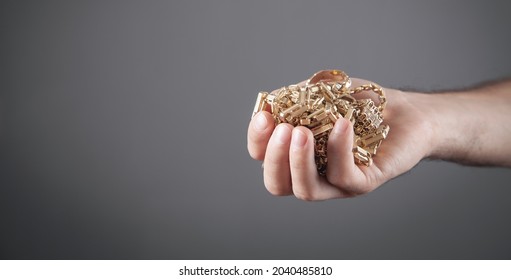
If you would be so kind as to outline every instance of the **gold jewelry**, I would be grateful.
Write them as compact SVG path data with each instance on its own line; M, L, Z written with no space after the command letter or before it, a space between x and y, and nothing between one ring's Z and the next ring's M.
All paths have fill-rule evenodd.
M312 131L315 141L315 159L319 175L325 175L327 166L327 148L328 136L336 121L340 118L344 118L353 124L354 134L354 162L368 166L372 165L372 158L376 153L383 140L388 136L389 126L382 124L386 100L383 88L375 84L368 84L351 89L351 80L347 74L340 70L323 70L316 73L307 80L305 86L291 85L281 88L271 93L265 92L259 92L253 114L265 110L270 112L273 116L276 124L283 123L289 123L294 126L305 126ZM357 99L352 96L363 91L371 91L377 94L379 102L377 107L371 99Z

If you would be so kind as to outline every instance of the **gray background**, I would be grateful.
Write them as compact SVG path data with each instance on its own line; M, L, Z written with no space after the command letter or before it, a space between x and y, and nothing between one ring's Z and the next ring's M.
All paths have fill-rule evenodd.
M246 129L258 90L269 90L307 78L312 72L327 68L341 68L352 76L370 79L388 87L411 87L427 90L463 87L511 75L510 1L433 1L26 1L2 1L0 5L0 38L0 257L5 258L193 259L212 258L400 259L459 258L511 258L510 189L511 172L506 169L465 167L443 162L424 162L408 173L390 182L371 194L354 199L309 203L290 197L272 197L263 186L260 163L250 159L246 149Z

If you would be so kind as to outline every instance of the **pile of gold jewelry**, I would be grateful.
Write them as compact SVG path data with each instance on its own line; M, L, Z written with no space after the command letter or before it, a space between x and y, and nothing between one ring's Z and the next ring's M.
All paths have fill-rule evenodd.
M274 117L276 124L283 123L288 123L294 126L305 126L311 130L315 139L315 159L319 175L325 175L327 166L327 148L328 136L338 118L344 118L353 124L354 132L354 159L356 163L368 166L372 165L372 158L376 153L378 148L389 132L389 126L382 124L383 118L383 113L386 103L386 99L382 88L374 84L361 86L351 89L351 79L341 70L323 70L315 74L306 82L305 86L291 85L279 89L271 93L261 91L258 95L253 115L264 110L269 111ZM377 94L379 102L377 107L371 99L355 99L353 95L364 91L371 91Z

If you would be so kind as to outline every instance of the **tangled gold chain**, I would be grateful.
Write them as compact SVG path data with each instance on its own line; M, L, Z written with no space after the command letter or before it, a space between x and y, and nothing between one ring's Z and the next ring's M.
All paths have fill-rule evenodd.
M387 101L383 90L380 86L373 84L364 85L351 89L351 79L341 70L324 70L316 73L308 80L305 86L291 85L279 89L270 93L261 91L258 95L253 114L265 110L270 112L274 118L276 124L283 123L289 123L294 126L305 126L311 130L315 139L315 159L319 175L325 175L327 166L327 148L328 136L338 118L344 118L352 123L354 131L354 143L353 154L356 163L368 166L372 165L372 158L376 153L383 140L388 136L389 126L383 124L383 113ZM366 91L374 92L378 97L379 105L375 105L372 99L356 99L353 95Z
M365 91L372 91L378 95L380 105L379 103L378 109L382 113L386 105L386 98L382 88L374 84L370 84L368 85L363 85L355 88L349 91L350 96L351 95L356 94Z

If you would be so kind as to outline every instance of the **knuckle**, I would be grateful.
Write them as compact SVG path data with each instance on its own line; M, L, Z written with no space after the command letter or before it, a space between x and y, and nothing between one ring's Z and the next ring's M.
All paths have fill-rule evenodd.
M356 196L364 195L369 193L371 191L367 188L358 188L357 187L353 188L349 189L350 193Z
M356 186L355 181L354 179L349 176L345 176L333 175L327 173L327 178L328 180L331 184L340 188L346 188L352 186Z
M265 187L269 193L275 196L283 196L292 194L291 188L291 184L284 178L276 178L269 174L265 170L263 179Z
M305 170L307 165L307 164L304 159L303 161L299 156L295 154L295 155L290 162L290 167L295 170L299 171L301 170Z
M351 195L356 196L363 195L368 193L372 190L367 186L366 186L354 178L350 176L328 176L327 174L327 178L330 183L336 187L342 190L349 192Z
M273 195L276 196L285 196L290 194L289 188L283 184L278 184L270 182L267 182L267 180L265 180L265 186L268 192Z
M290 194L290 192L286 191L287 190L281 188L267 187L268 192L272 195L275 196L286 196Z
M256 160L263 160L264 158L264 153L259 149L254 148L249 146L248 149L250 157Z
M275 155L277 154L271 152L272 148L267 149L267 151L269 151L264 157L264 163L265 171L272 171L269 173L273 174L277 174L281 172L278 171L281 170L285 168L289 168L289 157L282 155Z
M302 191L294 191L294 194L296 198L304 201L313 201L318 200L317 196L312 192L310 191L306 191L300 190Z

